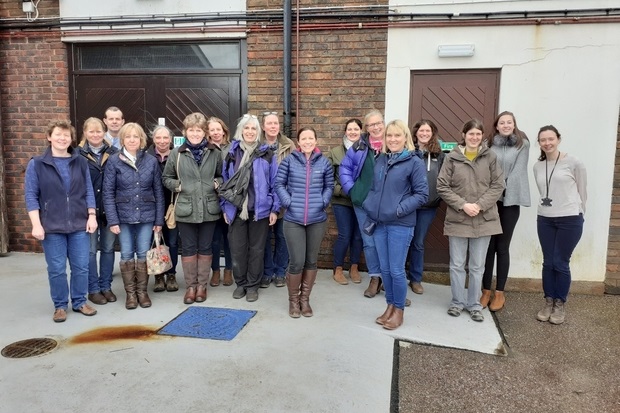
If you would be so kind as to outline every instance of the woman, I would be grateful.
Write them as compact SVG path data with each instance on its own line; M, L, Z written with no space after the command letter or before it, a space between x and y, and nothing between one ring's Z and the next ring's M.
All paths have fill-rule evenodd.
M412 240L409 250L409 285L414 294L423 294L424 290L421 284L424 264L424 245L426 236L435 217L441 199L437 193L436 185L437 177L442 166L445 155L442 151L439 143L437 126L431 121L424 119L417 122L412 129L413 140L415 147L415 155L421 158L425 165L429 193L428 202L416 211L416 223Z
M213 288L219 285L221 276L220 263L221 248L223 247L225 260L225 264L223 282L223 286L229 286L233 284L232 269L232 261L228 237L228 226L224 220L223 214L217 219L212 244L213 258L212 265L212 275L210 283ZM219 148L223 159L225 158L229 148L229 130L225 123L220 119L216 117L210 117L207 121L209 142Z
M153 233L161 231L164 221L164 197L161 182L161 171L155 158L144 151L146 144L146 135L141 126L136 123L126 123L119 132L121 148L119 152L110 157L106 165L103 186L103 203L110 230L119 237L121 253L120 269L126 293L126 309L136 309L138 304L144 309L152 304L147 292L148 278L146 254L150 246Z
M428 186L423 161L413 153L415 148L409 129L402 120L394 120L387 124L383 152L377 159L374 170L374 177L371 189L362 206L367 213L367 219L363 224L365 233L373 235L379 259L387 306L385 312L375 320L389 331L402 326L407 290L405 267L408 251L416 223L416 211L428 200ZM376 226L373 231L372 226Z
M520 206L530 207L529 181L527 171L529 152L529 141L526 135L518 129L515 118L513 113L506 111L499 114L494 121L494 130L487 140L487 146L496 154L499 164L504 174L505 186L505 191L497 202L498 212L503 233L492 236L488 248L483 279L482 295L480 301L483 308L489 307L490 311L498 311L502 309L505 303L504 290L508 276L510 263L509 249L514 230L520 214ZM491 288L494 263L497 254L496 287L495 292L491 301Z
M265 246L263 277L261 283L261 288L269 288L272 278L276 287L281 287L285 286L285 274L289 259L288 251L283 231L283 211L279 211L277 220L275 224L269 228L267 239ZM295 149L295 145L292 140L280 132L280 124L277 112L264 112L262 121L263 129L263 138L262 143L269 145L273 150L277 160L278 165ZM271 241L273 232L274 241L273 246Z
M224 162L222 174L225 182L232 178L239 169L247 164L251 169L249 180L237 189L247 191L241 205L237 206L222 197L221 202L225 220L229 227L229 236L233 266L233 276L237 286L233 293L233 298L239 299L245 296L248 303L258 300L258 290L262 277L265 244L269 227L275 224L280 205L274 191L274 185L277 172L277 160L269 146L258 144L261 131L259 122L255 115L245 114L238 123L234 138Z
M502 232L496 203L504 189L504 177L496 156L482 141L484 130L482 122L476 119L472 119L464 124L462 130L463 144L456 147L447 155L437 180L437 192L448 206L444 226L444 234L449 237L450 261L450 273L452 300L448 310L449 315L458 317L464 308L468 310L473 321L480 322L484 321L480 302L482 277L484 269L484 261L491 236ZM469 283L465 297L465 262L469 249Z
M28 164L25 177L25 199L34 238L41 241L47 265L51 296L55 309L53 316L53 322L65 322L70 294L73 311L89 316L94 316L98 312L86 303L89 274L89 236L97 230L96 204L87 162L71 145L76 132L69 121L56 121L49 124L45 135L51 144L42 155L31 159ZM68 258L71 270L70 285L67 284L66 263Z
M345 124L345 135L341 144L333 148L327 155L334 169L335 185L331 203L338 230L338 236L334 244L333 257L333 280L342 285L349 284L343 272L343 266L346 253L350 248L350 264L349 275L353 283L360 283L361 279L358 268L360 258L363 245L359 227L351 199L343 192L339 177L339 171L340 165L346 153L361 136L362 122L358 119L350 119Z
M366 136L354 143L347 151L341 163L339 170L339 177L343 193L350 197L359 226L363 244L364 254L370 280L368 288L364 292L364 297L373 298L381 289L381 270L373 237L364 233L362 227L366 219L366 211L361 207L370 189L373 180L375 159L381 152L383 141L383 135L385 130L383 116L379 111L371 111L364 117Z
M186 291L183 300L186 305L196 302L204 302L207 298L207 289L213 256L212 251L212 242L216 224L221 212L216 190L222 182L221 173L222 162L220 151L206 139L208 130L206 117L201 113L192 113L183 120L185 141L181 146L172 150L163 172L163 182L165 187L178 194L175 216L182 243L182 265L186 287Z
M309 299L316 278L318 253L326 229L327 217L326 209L332 196L334 184L333 169L328 159L322 155L317 146L317 137L314 128L306 127L300 129L297 135L300 148L283 160L279 167L276 182L276 190L281 203L285 209L284 220L284 233L290 257L286 278L289 298L289 316L293 318L311 317L313 313Z
M565 306L571 283L570 258L582 235L587 193L587 178L585 166L575 157L559 150L561 135L554 126L548 125L541 128L538 134L538 142L541 148L541 154L534 166L534 175L541 197L538 208L537 231L543 254L542 280L545 299L545 306L536 314L539 321L548 321L553 324L562 324L565 319Z
M109 145L104 139L105 128L104 124L99 118L91 117L84 122L83 129L83 139L79 146L80 154L87 160L96 203L97 230L92 233L90 239L88 299L95 304L103 305L109 302L115 302L117 298L111 289L114 260L114 244L116 237L107 226L107 220L104 212L102 190L105 165L110 156L118 152L116 148ZM97 269L97 255L98 243L101 248L99 273Z
M162 230L164 240L169 249L171 257L172 268L164 274L155 275L155 282L153 292L159 292L166 291L173 292L178 290L178 284L176 280L176 268L178 261L178 242L179 232L177 227L171 229L164 223ZM163 173L165 166L171 152L172 142L172 133L168 127L162 125L158 125L152 130L151 134L153 141L153 145L146 151L157 159L161 172ZM162 185L166 207L172 202L172 192L165 187Z

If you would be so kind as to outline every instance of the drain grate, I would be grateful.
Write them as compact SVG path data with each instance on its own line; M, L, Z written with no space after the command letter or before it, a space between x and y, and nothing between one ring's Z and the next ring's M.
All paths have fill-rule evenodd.
M26 358L41 355L49 352L56 348L58 344L56 340L45 338L35 338L20 341L10 344L3 348L1 352L1 356L8 358Z

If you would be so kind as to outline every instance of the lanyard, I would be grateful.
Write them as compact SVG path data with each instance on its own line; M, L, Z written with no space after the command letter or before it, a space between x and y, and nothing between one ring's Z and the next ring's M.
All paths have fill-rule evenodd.
M558 152L558 155L555 162L550 175L548 173L548 164L547 160L545 163L546 169L546 196L545 196L548 200L550 183L553 174L561 155L561 152Z

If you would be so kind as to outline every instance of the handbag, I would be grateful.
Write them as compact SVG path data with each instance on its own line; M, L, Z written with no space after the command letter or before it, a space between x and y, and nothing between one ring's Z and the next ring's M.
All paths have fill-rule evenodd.
M176 193L176 197L174 192L172 193L171 202L167 209L164 217L166 225L170 230L176 228L176 221L175 210L179 195L180 194ZM179 165L180 153L178 153L177 160L177 166L176 171L177 175L180 179L179 172Z
M158 275L164 273L172 268L172 261L168 246L165 245L161 232L154 232L153 240L151 248L147 251L146 258L148 275ZM161 245L160 242L160 237L161 239Z

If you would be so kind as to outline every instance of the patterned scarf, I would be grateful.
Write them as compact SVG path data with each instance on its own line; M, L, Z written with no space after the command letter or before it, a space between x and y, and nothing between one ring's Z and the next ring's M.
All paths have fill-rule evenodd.
M204 137L203 139L199 144L195 145L193 145L186 137L185 143L191 152L194 158L198 165L202 164L201 163L204 152L204 148L206 147L208 143L206 139Z
M239 146L243 151L243 156L238 166L238 170L240 168L249 161L254 151L258 145L258 140L252 143L247 143L242 139ZM245 221L249 218L248 205L248 196L247 193L243 203L242 209L239 214L239 218Z

